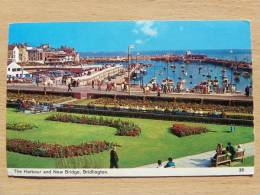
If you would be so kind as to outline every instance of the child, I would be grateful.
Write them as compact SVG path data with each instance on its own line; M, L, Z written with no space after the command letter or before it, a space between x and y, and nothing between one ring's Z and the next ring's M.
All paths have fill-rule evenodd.
M163 166L162 165L162 161L160 160L158 160L157 164L158 162L157 167L158 168L162 168Z

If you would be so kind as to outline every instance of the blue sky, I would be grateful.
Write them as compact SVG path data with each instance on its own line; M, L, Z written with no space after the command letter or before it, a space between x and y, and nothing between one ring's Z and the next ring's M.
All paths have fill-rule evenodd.
M136 51L151 50L179 50L212 49L251 49L250 30L250 23L247 21L147 21L143 21L128 21L106 22L75 22L53 23L18 23L9 25L9 44L16 43L27 43L33 46L37 46L43 43L48 43L53 47L58 47L62 45L73 47L78 51L85 52L91 52L104 51L108 52L117 51L126 51L129 44L134 44Z

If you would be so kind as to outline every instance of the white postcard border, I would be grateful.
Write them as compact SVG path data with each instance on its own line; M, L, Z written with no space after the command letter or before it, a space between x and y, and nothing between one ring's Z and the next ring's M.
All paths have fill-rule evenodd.
M233 176L250 175L254 175L254 167L223 167L218 168L131 168L109 169L42 169L20 168L8 168L8 176L23 177L166 177L173 176L177 177L182 176Z

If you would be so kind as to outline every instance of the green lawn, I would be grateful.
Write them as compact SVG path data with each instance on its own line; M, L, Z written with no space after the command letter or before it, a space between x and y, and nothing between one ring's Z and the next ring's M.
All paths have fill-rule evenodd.
M127 118L121 118L124 120L130 120L138 124L142 129L142 135L138 137L115 136L116 129L104 126L95 126L48 121L44 120L51 113L39 114L27 114L15 112L13 109L7 109L7 122L28 122L38 127L36 128L22 132L7 130L7 138L19 138L31 140L38 140L42 142L64 144L62 145L79 144L82 142L96 140L104 140L116 143L123 147L118 148L119 162L120 167L135 167L157 162L158 159L165 160L170 156L177 158L189 155L201 153L215 149L217 143L221 143L225 144L230 141L234 144L245 143L253 141L253 127L237 127L236 133L229 133L230 126L222 125L195 123L185 123L191 125L205 126L211 131L205 134L190 136L179 138L169 132L169 128L173 122L147 119ZM56 167L57 161L56 159L36 157L8 152L8 167L18 167L23 168L27 167L36 168L40 168L47 167L52 168ZM95 154L95 160L101 162L107 168L109 164L109 151L98 154Z
M231 166L235 167L246 166L254 166L254 156L249 156L251 157L247 157L244 159L244 163L243 163L240 161L232 162Z

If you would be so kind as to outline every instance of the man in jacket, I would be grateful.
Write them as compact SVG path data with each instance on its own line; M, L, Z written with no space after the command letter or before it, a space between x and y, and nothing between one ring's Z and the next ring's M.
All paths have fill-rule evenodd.
M110 154L110 168L119 168L118 163L119 159L117 154L116 151L116 147L114 146L111 151Z

